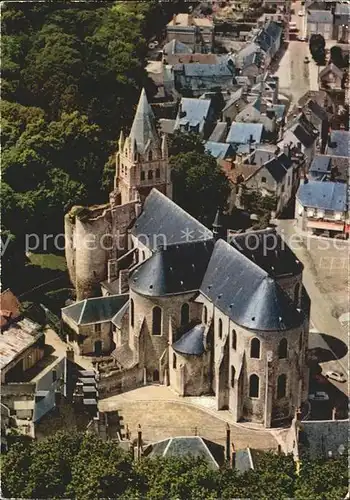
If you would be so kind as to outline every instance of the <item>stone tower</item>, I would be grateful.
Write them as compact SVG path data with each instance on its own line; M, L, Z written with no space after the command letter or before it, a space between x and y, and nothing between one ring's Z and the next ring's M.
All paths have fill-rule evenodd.
M119 140L119 150L116 156L116 171L114 188L122 205L134 201L137 191L139 195L142 203L154 186L156 188L169 198L172 198L172 187L168 157L168 149L166 135L160 137L156 128L155 117L151 108L148 102L145 90L143 89L141 94L132 126L129 136L125 138L122 131Z

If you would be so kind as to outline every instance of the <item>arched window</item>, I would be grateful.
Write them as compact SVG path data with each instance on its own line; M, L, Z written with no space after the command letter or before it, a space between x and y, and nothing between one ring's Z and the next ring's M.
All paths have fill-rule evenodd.
M156 170L156 178L160 178L160 170L158 167Z
M176 354L173 354L173 369L176 369L177 367L177 359Z
M298 307L299 305L299 299L300 289L300 285L301 284L297 283L294 290L294 303L295 307Z
M251 342L250 353L250 357L253 358L260 358L260 342L258 338L253 338Z
M232 349L236 350L237 338L236 332L233 328L232 333L232 337L231 341Z
M134 303L133 299L130 299L130 321L131 327L134 327Z
M159 372L156 368L153 372L153 381L155 382L159 382Z
M153 179L153 172L154 171L150 170L148 172L148 178L149 180Z
M208 311L206 306L204 304L203 309L203 320L205 324L207 323L208 319Z
M259 398L259 378L256 374L252 374L250 377L249 382L249 397Z
M299 339L299 351L303 350L302 349L303 341L303 334L301 331Z
M141 181L144 181L145 179L145 172L143 171L141 171Z
M189 323L189 305L188 303L184 303L181 308L181 325L185 325Z
M287 340L288 339L284 338L279 342L278 351L278 355L279 359L282 359L287 358L288 352L288 345Z
M234 387L235 377L235 370L234 366L231 365L231 385L232 389Z
M218 325L218 332L220 340L222 338L223 330L223 326L221 318L219 318Z
M152 314L152 334L155 335L161 335L162 312L161 308L157 306L156 305L153 309Z
M278 377L277 386L277 399L280 399L286 396L286 376L287 375L283 374Z
M152 161L153 157L152 151L149 151L148 160L151 161Z

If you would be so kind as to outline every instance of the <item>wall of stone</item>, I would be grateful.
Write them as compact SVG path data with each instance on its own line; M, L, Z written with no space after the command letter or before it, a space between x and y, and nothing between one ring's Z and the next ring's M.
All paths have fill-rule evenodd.
M143 368L137 365L127 370L117 371L112 373L105 377L101 378L98 382L98 389L100 398L108 397L114 394L119 394L126 391L130 390L143 385L144 381L144 372Z
M199 396L211 393L211 387L210 378L208 377L209 371L210 353L205 353L201 356L187 356L176 352L170 347L169 350L169 380L171 388L175 390L179 394L183 396Z
M83 336L84 338L83 342L79 346L79 353L82 355L87 355L94 354L95 350L95 341L102 341L102 354L109 354L114 346L112 339L111 324L109 321L102 323L100 323L101 327L101 332L95 332L95 325L85 325L79 326L79 334Z
M300 307L300 302L302 287L302 273L299 274L295 276L288 276L279 278L276 280L281 287L289 296L293 302L296 298L295 291L296 293L296 285L299 284L299 290L297 303L297 307Z

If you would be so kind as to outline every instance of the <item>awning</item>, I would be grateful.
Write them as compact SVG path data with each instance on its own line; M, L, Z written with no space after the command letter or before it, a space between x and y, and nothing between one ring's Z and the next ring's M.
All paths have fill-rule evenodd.
M338 222L322 221L318 221L308 220L307 225L309 228L316 229L330 230L337 231L341 231L341 233L344 229L344 222L341 221L337 223Z

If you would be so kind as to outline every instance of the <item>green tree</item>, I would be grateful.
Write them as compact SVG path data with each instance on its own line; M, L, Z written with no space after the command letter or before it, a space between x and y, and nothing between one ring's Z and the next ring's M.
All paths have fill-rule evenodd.
M173 195L174 201L196 218L207 224L212 222L218 207L225 208L230 191L230 185L228 179L212 156L205 153L190 152L186 153L182 153L172 157L170 161L172 169L173 183Z
M337 46L333 46L330 50L330 62L334 64L339 68L343 68L347 66L345 66L345 62L341 48L342 47Z
M199 135L193 132L182 132L177 130L169 137L169 155L174 156L180 154L191 152L196 152L200 154L204 154L205 150L203 141Z
M326 54L325 49L325 41L324 37L320 34L313 34L315 35L311 35L309 43L310 53L311 51L312 56L316 63L320 65L324 65L325 63Z

